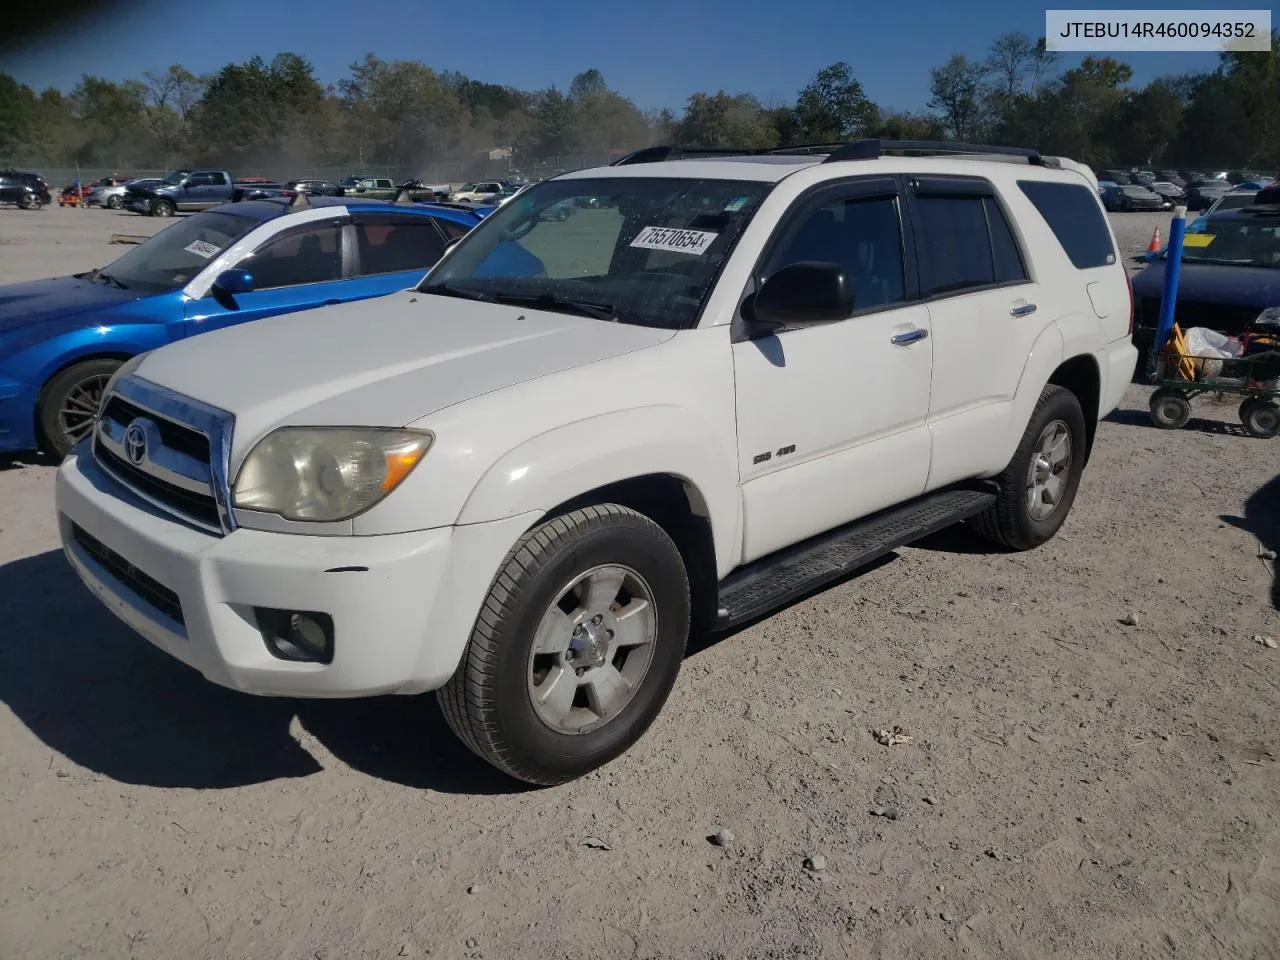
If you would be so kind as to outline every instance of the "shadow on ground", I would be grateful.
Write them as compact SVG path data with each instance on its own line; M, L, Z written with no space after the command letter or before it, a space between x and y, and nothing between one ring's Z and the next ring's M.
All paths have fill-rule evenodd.
M77 764L122 782L149 786L224 789L284 778L305 777L323 769L289 730L294 717L337 758L365 774L412 787L450 793L487 794L518 792L526 787L498 773L463 747L442 720L434 696L368 698L357 700L314 700L252 697L219 687L152 646L105 611L81 583L58 550L0 565L0 699L39 739ZM940 533L917 544L927 549L966 552L990 548L965 531ZM728 631L698 633L690 639L687 656L695 656L766 618L772 613ZM810 592L796 602L860 577L897 558L893 552L833 584Z
M1280 554L1280 475L1278 475L1248 498L1244 504L1243 515L1239 517L1227 515L1220 516L1222 521L1251 534L1257 538L1261 547ZM1258 563L1268 563L1273 578L1270 592L1273 606L1280 611L1280 561L1273 559L1269 561L1259 557Z
M1223 406L1220 412L1222 419L1212 419L1201 417L1192 417L1181 430L1223 435L1237 436L1248 439L1257 439L1250 436L1240 423L1236 406ZM1141 427L1154 431L1161 430L1152 423L1149 413L1145 410L1119 409L1104 418L1105 422L1126 426Z
M289 731L293 717L341 761L372 776L414 787L452 793L487 794L519 791L522 787L474 757L448 730L432 696L326 701L257 698L221 688L154 648L105 611L81 583L58 550L0 565L0 699L39 739L77 764L122 782L151 786L219 789L309 775L322 769Z

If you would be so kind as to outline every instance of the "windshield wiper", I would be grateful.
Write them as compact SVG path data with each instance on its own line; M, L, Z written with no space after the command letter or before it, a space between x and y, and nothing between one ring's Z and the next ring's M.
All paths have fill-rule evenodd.
M86 279L91 281L102 280L109 284L124 290L130 289L125 284L116 278L104 272L98 267L84 273L75 275L79 279Z
M618 318L614 307L610 304L583 300L548 292L529 294L506 292L498 292L492 296L496 302L526 304L573 312L596 319L617 322Z
M420 288L419 292L431 293L441 295L488 302L494 302L494 297L486 292L459 287L448 283L436 283Z

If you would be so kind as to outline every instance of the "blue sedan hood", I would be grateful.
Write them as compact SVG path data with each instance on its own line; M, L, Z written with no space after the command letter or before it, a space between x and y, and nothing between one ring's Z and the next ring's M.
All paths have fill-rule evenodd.
M1271 306L1280 306L1280 269L1275 268L1192 263L1184 262L1181 268L1177 296L1178 302L1212 303L1229 306L1265 308ZM1152 263L1133 278L1133 289L1136 297L1160 299L1162 293L1166 263L1162 260Z
M67 276L15 284L0 287L0 333L51 320L64 318L141 298L137 292L121 289L105 282Z

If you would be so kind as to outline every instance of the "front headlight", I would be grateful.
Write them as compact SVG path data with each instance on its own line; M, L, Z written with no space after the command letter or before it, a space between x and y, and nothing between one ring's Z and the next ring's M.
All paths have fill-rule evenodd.
M240 470L234 486L233 503L236 508L272 513L294 521L344 521L376 504L400 484L428 451L434 438L430 432L400 429L329 427L283 427L269 434L252 449Z

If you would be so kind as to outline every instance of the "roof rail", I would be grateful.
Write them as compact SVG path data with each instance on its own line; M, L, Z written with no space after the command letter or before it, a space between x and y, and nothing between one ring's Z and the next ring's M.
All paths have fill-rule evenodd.
M1038 151L1028 148L976 144L951 141L864 139L843 144L826 158L823 163L878 159L888 150L918 153L947 154L981 154L1025 158L1029 164L1043 166L1057 166L1056 162L1042 156Z
M609 166L615 166L657 162L697 156L732 156L755 155L766 152L756 148L717 148L683 147L671 145L658 145L640 149L611 162Z

